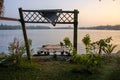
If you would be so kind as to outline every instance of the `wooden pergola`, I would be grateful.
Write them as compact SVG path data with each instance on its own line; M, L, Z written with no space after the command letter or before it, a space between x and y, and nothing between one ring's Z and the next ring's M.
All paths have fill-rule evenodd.
M74 33L73 37L74 35L73 41L74 47L77 52L77 37L78 21L78 15L79 11L78 10L70 11L62 11L61 9L59 10L24 10L21 8L19 8L19 11L20 19L11 18L5 17L0 17L0 20L6 20L15 21L19 21L21 23L24 37L24 41L25 41L26 48L28 59L29 60L31 59L30 52L30 48L29 44L26 30L26 26L25 23L49 23L53 24L54 27L56 24L73 24L74 28ZM54 16L57 17L53 19L49 16Z

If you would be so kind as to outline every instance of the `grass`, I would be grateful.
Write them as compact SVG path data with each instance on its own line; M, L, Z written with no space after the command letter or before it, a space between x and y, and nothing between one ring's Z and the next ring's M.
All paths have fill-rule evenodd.
M0 80L120 80L120 75L119 77L120 71L120 65L115 63L116 62L114 62L107 64L103 64L103 66L96 71L96 72L92 74L88 74L79 72L76 72L75 69L79 69L80 67L80 65L76 64L71 64L67 62L63 61L34 61L30 63L27 63L29 62L23 60L21 64L22 65L16 65L8 66L4 67L6 66L0 66Z

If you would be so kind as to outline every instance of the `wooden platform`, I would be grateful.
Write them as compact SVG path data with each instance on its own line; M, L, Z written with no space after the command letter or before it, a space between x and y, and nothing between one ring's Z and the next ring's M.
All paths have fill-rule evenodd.
M64 45L61 46L60 44L53 45L47 44L49 45L43 45L41 49L37 52L39 55L46 54L44 55L49 55L51 53L56 54L57 53L61 53L61 55L67 54L70 55L69 50L70 52L69 48Z

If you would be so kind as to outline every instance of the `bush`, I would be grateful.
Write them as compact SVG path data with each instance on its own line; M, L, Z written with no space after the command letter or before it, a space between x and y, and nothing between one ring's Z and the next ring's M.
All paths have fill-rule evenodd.
M86 53L89 53L91 49L91 42L90 35L88 34L86 35L85 36L82 40L82 41L84 44L86 48L84 49L86 49Z
M26 52L26 47L24 41L20 41L19 39L15 38L14 38L13 42L10 43L8 48L10 53L9 52L9 56L7 60L14 62L12 63L15 64L20 64L22 57ZM32 40L29 39L29 43L31 47L32 44ZM34 49L31 49L31 53L33 50Z
M84 65L84 68L88 70L90 70L94 68L101 67L102 61L101 56L96 54L87 54L79 55L77 54L72 57L72 62L75 63L82 65Z
M78 53L77 52L74 48L73 45L68 37L65 37L63 41L65 42L63 43L65 46L69 48L69 55L73 55Z
M105 59L104 61L108 60L109 62L111 58L110 59L111 54L115 48L116 46L117 45L110 44L110 42L112 39L112 37L107 38L105 39L101 39L95 42L92 42L89 34L87 34L82 40L82 41L84 44L86 48L85 47L86 53L81 55L77 54L76 50L74 50L74 49L69 39L70 38L65 38L64 40L65 46L66 44L69 48L70 47L71 52L72 56L70 60L71 64L72 63L78 64L82 66L80 69L75 69L78 70L84 70L90 72L94 72L94 70L100 67L101 67L103 59L103 56L101 55L103 51L105 54Z
M10 43L8 48L10 53L9 54L9 60L12 60L14 64L15 63L16 65L16 63L20 63L21 58L24 53L25 53L26 49L24 42L19 40L20 39L14 38L13 42Z

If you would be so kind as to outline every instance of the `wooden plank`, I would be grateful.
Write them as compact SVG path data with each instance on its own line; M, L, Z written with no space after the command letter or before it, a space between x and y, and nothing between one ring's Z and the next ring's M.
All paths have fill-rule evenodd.
M56 45L52 45L48 44L50 45L43 45L41 49L41 51L46 52L64 52L62 51L66 52L69 52L71 50L69 48L64 45L62 46L58 44Z
M52 10L23 10L23 12L48 12L55 11L54 9ZM57 9L56 12L65 13L74 13L74 11L59 11L61 10L57 11Z
M49 23L51 22L46 22L40 21L42 22L36 21L23 21L26 23ZM56 24L74 24L74 22L56 22Z
M14 18L4 17L0 16L0 20L4 20L13 21L21 21L18 19Z

